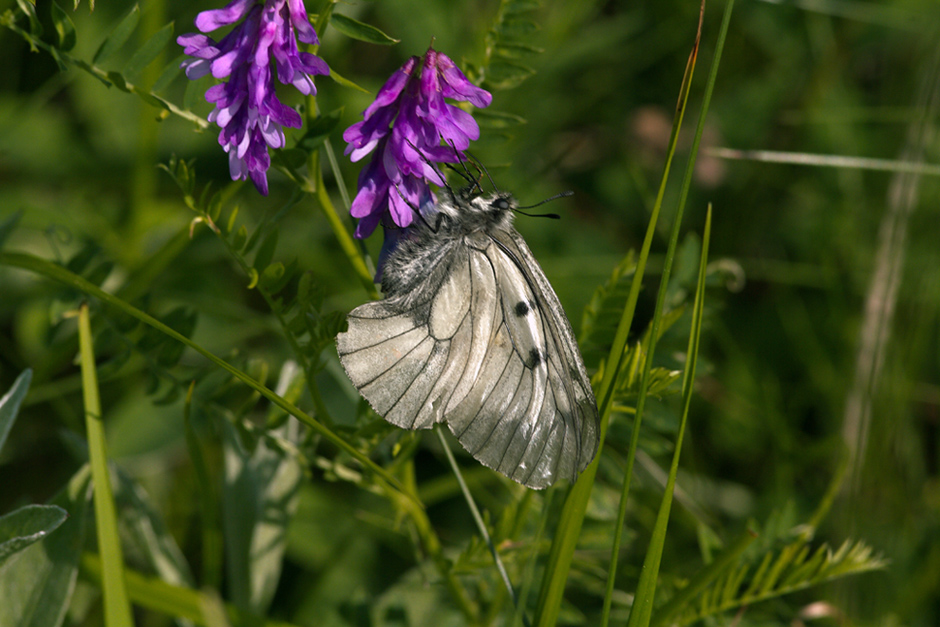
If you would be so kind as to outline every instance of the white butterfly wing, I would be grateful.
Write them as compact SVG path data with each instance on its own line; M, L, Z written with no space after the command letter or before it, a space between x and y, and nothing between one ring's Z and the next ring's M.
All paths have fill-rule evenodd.
M439 262L445 269L439 286L430 285L424 298L391 298L361 306L350 313L348 331L337 336L338 354L351 380L376 411L392 423L407 429L428 428L444 420L463 446L482 463L529 487L542 488L563 477L574 480L593 458L597 448L598 420L593 394L567 319L554 293L521 237L513 231L497 231L495 238L478 233L450 248Z

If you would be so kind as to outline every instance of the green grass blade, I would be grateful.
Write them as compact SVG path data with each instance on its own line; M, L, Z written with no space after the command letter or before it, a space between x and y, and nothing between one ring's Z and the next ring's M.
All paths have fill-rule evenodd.
M327 440L348 453L376 475L376 478L387 483L410 498L415 499L413 495L405 491L401 482L331 430L251 377L148 314L134 307L125 301L101 289L94 284L58 265L28 254L16 253L0 253L0 265L16 267L34 272L63 283L94 297L180 342L202 355L218 367L228 372L282 409L313 429Z
M694 379L701 334L702 317L704 305L706 269L711 231L711 206L707 213L701 253L698 281L693 311L686 366L683 377L683 409L669 476L640 575L627 627L644 627L650 624L657 580L664 546L684 435L694 386ZM652 335L650 353L643 376L647 378L651 366L652 348L655 338L655 330ZM664 301L664 296L668 282L668 265L660 292L660 301ZM673 228L674 237L673 242L677 241L679 219L678 215ZM690 161L689 170L693 167L694 157ZM641 396L645 390L645 384L641 389Z
M596 394L601 422L599 438L599 450L603 449L610 417L613 406L615 383L624 367L628 338L658 220L688 98L692 71L687 67L680 90L663 173L659 189L638 259L627 302L622 314L603 373L603 377ZM556 624L570 567L599 463L600 454L588 466L568 493L550 550L541 586L535 623L540 627L550 627Z
M147 609L174 617L187 620L199 626L209 625L204 608L212 604L213 593L194 590L184 587L172 585L157 578L145 575L133 570L126 570L126 577L129 596L138 605ZM227 622L232 627L295 627L291 623L263 619L255 615L240 611L232 605L224 605ZM83 576L94 581L100 581L103 567L99 555L84 553L81 557L81 571Z
M732 568L738 566L738 561L743 553L757 537L755 533L749 530L722 553L717 559L697 573L686 586L667 601L653 616L649 624L655 627L667 624L712 582ZM744 571L738 574L744 575Z
M117 524L117 517L110 478L93 350L88 305L83 303L79 312L79 337L82 379L87 434L94 492L94 504L96 528L99 548L102 558L102 583L105 625L109 627L129 627L133 625L130 604L124 579L124 565Z
M616 527L611 552L611 562L609 567L601 623L605 627L609 621L627 506L628 495L632 481L632 472L639 440L650 370L659 333L659 327L675 249L682 212L681 207L674 219L670 247L666 256L656 308L649 333L649 344L644 368L642 372L631 438L628 452ZM680 98L673 124L670 140L670 163L672 158L684 116L698 54L704 6L703 3L695 43L689 56L680 92ZM661 206L668 174L668 168L662 179L655 207L639 262L628 302L628 309L635 306L639 290L639 281L645 270L644 266L649 252L645 242L651 242L653 231ZM602 397L609 397L612 407L613 389L619 373L614 373L609 383L602 391ZM618 339L623 332L624 347L629 326L618 328Z

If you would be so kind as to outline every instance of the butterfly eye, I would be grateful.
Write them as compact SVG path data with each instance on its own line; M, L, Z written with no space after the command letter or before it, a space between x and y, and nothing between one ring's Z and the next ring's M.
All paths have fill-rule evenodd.
M510 209L510 204L507 198L499 197L492 201L490 206L496 211L505 211Z

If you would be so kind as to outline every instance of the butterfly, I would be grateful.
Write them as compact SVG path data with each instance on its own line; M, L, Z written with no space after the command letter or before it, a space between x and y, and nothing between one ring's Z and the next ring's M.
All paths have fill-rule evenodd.
M596 402L571 326L555 293L521 235L512 227L516 201L507 193L484 194L470 187L453 192L449 187L429 218L416 220L386 260L382 274L383 300L367 303L348 313L348 330L337 336L338 355L348 377L377 413L393 424L406 429L424 429L444 421L463 447L481 463L530 488L544 488L562 478L574 481L596 455L600 428Z

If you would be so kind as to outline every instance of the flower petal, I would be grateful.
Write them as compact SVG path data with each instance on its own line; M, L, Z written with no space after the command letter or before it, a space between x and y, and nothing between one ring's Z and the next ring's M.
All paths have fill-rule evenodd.
M199 13L196 18L195 23L198 29L203 32L209 32L234 23L244 18L255 3L255 0L234 0L221 9L210 10Z

